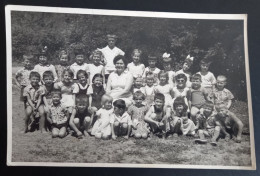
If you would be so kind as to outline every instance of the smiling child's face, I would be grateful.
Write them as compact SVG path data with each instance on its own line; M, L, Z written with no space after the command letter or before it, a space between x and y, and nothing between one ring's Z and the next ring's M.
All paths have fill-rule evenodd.
M200 64L201 71L203 72L207 72L209 68L209 64L201 63L203 64Z
M24 67L27 69L31 69L32 68L32 64L30 60L26 59L25 59L23 63L24 63Z
M63 76L63 81L67 83L71 82L72 80L72 78L70 74L66 71Z
M54 80L52 76L45 76L43 79L44 84L47 86L51 86L53 84Z
M39 63L43 65L46 65L47 63L47 57L45 56L39 56Z
M167 79L166 75L160 75L159 79L160 81L160 83L165 84L167 80Z
M156 64L156 61L154 60L148 60L148 63L151 68L154 68Z
M167 71L171 71L171 64L169 63L163 63L164 70Z
M81 84L85 84L87 82L87 78L86 78L85 74L82 73L78 75L78 79Z
M146 81L147 85L151 87L154 83L154 78L150 77L146 78Z
M58 105L60 102L61 98L60 94L56 94L58 93L52 95L52 101L54 105Z
M107 111L108 110L112 108L112 101L107 101L104 103L104 107Z
M177 104L176 110L178 113L182 113L184 109L184 106L180 104L178 106Z
M192 80L192 85L193 89L199 89L201 86L201 80L199 79L192 79L191 82Z
M77 103L76 101L76 106L80 113L84 112L87 108L87 103L83 101L78 101Z
M180 78L176 80L177 86L179 88L184 88L186 86L186 82L184 78Z
M137 64L140 62L140 53L135 52L132 57L134 63Z
M114 48L115 47L116 39L112 38L108 38L108 44L109 48Z
M101 61L100 55L98 54L94 54L93 57L93 61L94 65L99 65Z
M204 106L203 109L203 114L207 117L212 113L213 109L213 108L208 106Z
M141 105L143 101L142 97L141 96L137 96L137 98L136 96L134 100L136 105Z
M33 87L38 86L39 86L40 79L38 78L40 77L33 76L30 78L30 82Z
M117 116L120 115L121 116L124 112L124 110L114 106L114 112Z
M185 62L184 61L183 67L183 71L188 71L190 69L190 65Z
M84 58L83 54L80 54L76 55L76 62L78 65L82 65L84 61Z
M101 87L102 86L102 82L103 82L102 78L98 77L96 77L93 82L93 84L97 87Z
M67 65L68 63L68 56L66 55L61 55L60 60L60 64L63 65Z
M163 108L164 104L164 101L160 99L155 99L154 104L155 102L155 106L158 110L159 109Z
M226 81L225 80L221 80L217 79L217 81L216 85L218 90L223 90L226 84Z
M135 87L137 88L141 88L142 86L142 79L137 78L135 81Z

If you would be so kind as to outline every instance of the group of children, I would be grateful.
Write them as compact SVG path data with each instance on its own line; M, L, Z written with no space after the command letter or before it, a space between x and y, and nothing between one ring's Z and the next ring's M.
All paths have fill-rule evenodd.
M116 139L119 135L127 139L131 136L137 138L150 139L154 134L166 138L176 137L179 135L190 135L196 137L195 142L200 143L207 143L205 136L210 138L210 144L217 145L217 139L222 136L227 140L232 139L237 142L241 142L241 137L243 124L239 118L233 113L229 109L232 103L233 95L225 86L227 83L227 78L221 74L216 79L213 73L209 71L210 62L206 59L200 60L200 71L192 75L189 69L193 63L193 57L187 56L184 62L182 69L175 72L173 66L171 55L165 52L160 59L163 64L163 71L156 67L158 57L152 56L148 56L148 68L141 61L142 51L138 49L133 50L132 55L132 62L128 64L126 70L133 74L134 80L133 86L131 90L133 94L133 100L131 105L126 105L125 101L121 99L113 100L113 98L106 93L106 78L114 69L111 60L117 55L124 54L124 52L115 46L116 36L108 35L108 45L106 48L94 50L91 54L89 63L85 63L84 53L82 49L75 49L75 63L69 66L69 54L64 50L60 51L59 60L59 64L54 66L49 63L49 58L46 47L38 56L39 64L32 66L33 55L23 55L24 67L16 73L16 84L21 88L21 99L24 103L26 116L23 133L29 132L37 122L41 132L52 131L52 137L58 137L63 138L70 132L78 138L85 136L93 136L104 139Z

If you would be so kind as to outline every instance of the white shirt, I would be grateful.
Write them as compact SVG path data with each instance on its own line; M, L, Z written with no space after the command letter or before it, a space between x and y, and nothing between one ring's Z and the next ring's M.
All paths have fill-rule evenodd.
M114 58L119 55L125 55L125 53L120 49L116 47L115 47L112 49L109 48L109 46L104 47L106 48L98 49L102 52L107 63L105 66L105 74L108 74L115 70L115 66L113 62Z
M201 72L199 72L196 74L200 74L202 78L202 84L200 84L204 87L211 87L216 83L216 79L213 73L212 72L208 72L206 75L202 75Z
M83 70L87 72L88 72L88 64L84 63L82 65L78 65L76 62L74 63L70 66L71 71L74 73L74 78L72 79L77 79L77 73L79 70Z
M92 84L92 80L94 76L94 75L100 73L98 74L102 74L102 73L104 66L102 65L97 66L93 64L88 64L88 68L89 76L90 80L89 78L90 81L89 84Z
M127 67L128 70L131 74L132 72L133 77L137 78L138 76L142 76L144 72L145 68L144 64L142 64L136 65L132 62L128 64Z
M58 79L56 71L54 65L51 64L43 66L39 64L35 65L34 69L32 70L37 72L41 75L41 79L42 79L43 73L46 71L50 71L52 72L54 77L54 81L56 81Z

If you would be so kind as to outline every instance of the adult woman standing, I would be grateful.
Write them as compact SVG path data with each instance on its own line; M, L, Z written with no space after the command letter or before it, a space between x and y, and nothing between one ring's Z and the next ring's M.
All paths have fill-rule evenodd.
M131 104L132 100L132 92L131 92L133 81L133 75L129 72L126 69L127 62L124 56L120 55L119 55L114 58L113 62L115 66L116 70L109 75L107 85L106 91L114 100L119 99L123 99L125 102L127 106Z

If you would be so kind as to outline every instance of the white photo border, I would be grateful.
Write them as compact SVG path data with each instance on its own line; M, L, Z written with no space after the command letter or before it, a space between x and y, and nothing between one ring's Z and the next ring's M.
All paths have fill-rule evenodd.
M247 25L247 14L210 14L188 13L157 12L147 11L136 11L114 10L89 9L75 8L51 7L39 6L6 5L5 10L6 38L6 50L7 56L6 60L7 80L7 160L6 164L9 166L55 166L62 167L60 166L73 167L115 167L138 168L171 168L206 169L221 169L244 170L256 170L255 144L254 137L253 117L252 106L251 91L250 78L249 67L248 48ZM243 20L244 30L244 43L245 63L246 77L247 89L248 109L249 119L250 137L251 159L251 166L230 166L196 165L170 164L138 164L106 163L69 163L47 162L13 162L12 159L12 46L11 23L11 11L39 12L62 13L82 14L97 15L127 16L136 17L149 17L164 18L187 19L195 19L230 20Z

